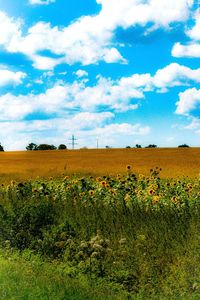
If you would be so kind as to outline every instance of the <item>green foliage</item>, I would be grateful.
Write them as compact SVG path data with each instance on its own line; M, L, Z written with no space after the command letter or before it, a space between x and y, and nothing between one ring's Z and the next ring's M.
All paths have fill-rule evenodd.
M157 148L157 145L153 144L149 144L149 145L145 147L147 148Z
M64 144L60 144L58 147L58 150L66 150L67 148L68 147Z
M143 147L139 144L136 144L136 148L141 148Z
M37 146L37 150L56 150L57 149L56 146L52 145L45 144L41 144Z
M62 179L45 181L39 180L31 182L11 183L7 186L0 186L0 232L2 246L14 248L25 251L30 250L44 258L66 265L71 271L67 272L68 276L76 277L84 274L90 281L121 289L134 297L141 297L141 299L165 299L181 297L199 296L200 263L200 242L199 238L200 224L199 216L200 210L200 183L199 178L192 180L187 178L180 180L162 180L159 176L161 169L157 168L150 170L149 176L137 175L132 172L131 166L127 166L127 174L115 177L109 176L80 178L67 176Z
M34 143L30 143L26 148L26 150L30 151L37 150L56 150L57 148L56 146L47 144L42 144L38 145ZM59 145L63 147L64 146L66 145ZM65 149L67 148L63 148L61 149Z
M3 152L4 152L4 149L2 145L1 144L0 142L0 151Z
M37 145L34 143L29 143L27 147L26 148L27 151L30 151L37 150Z
M189 145L185 144L181 144L183 145L179 145L178 148L189 148Z

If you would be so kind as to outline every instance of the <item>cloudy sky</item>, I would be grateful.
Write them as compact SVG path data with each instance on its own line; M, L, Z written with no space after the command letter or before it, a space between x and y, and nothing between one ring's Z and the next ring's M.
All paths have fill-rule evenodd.
M119 147L134 146L138 143L144 146L150 143L170 147L185 143L194 146L200 145L200 11L197 0L57 0L0 0L0 141L6 150L17 150L24 149L28 142L58 144L63 143L68 145L71 135L75 134L78 143L77 147L95 147L98 138L100 147L110 146Z

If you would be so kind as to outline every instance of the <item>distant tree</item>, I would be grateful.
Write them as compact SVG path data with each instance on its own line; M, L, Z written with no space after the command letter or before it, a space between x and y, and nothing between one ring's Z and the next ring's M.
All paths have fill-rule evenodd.
M183 145L180 145L177 147L182 148L189 148L189 145L185 144L181 144Z
M142 148L142 146L138 144L136 144L136 148Z
M64 144L60 144L58 147L58 150L66 150L67 148L68 147Z
M126 146L127 150L128 149L132 148L130 146Z
M37 148L37 150L56 150L57 149L56 146L52 145L44 144L40 144Z
M110 149L111 147L107 145L105 147L106 149Z
M149 144L149 145L145 147L147 148L157 148L157 145L153 144Z
M2 146L0 142L0 151L3 152L4 150L3 146Z
M35 143L30 143L26 148L26 150L30 151L37 150L37 146L38 147Z

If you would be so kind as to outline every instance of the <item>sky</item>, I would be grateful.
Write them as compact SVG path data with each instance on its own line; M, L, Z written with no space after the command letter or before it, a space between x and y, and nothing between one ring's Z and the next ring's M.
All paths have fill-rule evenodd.
M65 144L70 148L70 139L74 134L77 139L77 148L85 147L96 148L98 139L99 147L120 147L155 144L161 147L174 147L185 143L191 146L200 146L200 5L198 0L50 0L0 0L0 141L5 150L24 150L29 143Z

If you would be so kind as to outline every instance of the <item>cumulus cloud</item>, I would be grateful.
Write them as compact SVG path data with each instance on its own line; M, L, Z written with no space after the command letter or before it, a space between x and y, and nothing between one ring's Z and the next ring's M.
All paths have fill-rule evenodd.
M4 12L0 11L0 45L8 46L7 45L15 38L17 41L20 37L21 39L21 31L22 21L18 19L16 20L7 16Z
M29 4L32 5L48 5L55 2L57 0L29 0Z
M75 74L78 78L87 77L88 77L88 72L87 72L84 70L79 69L79 70L76 71Z
M0 69L0 87L1 87L12 84L13 85L17 85L22 83L22 81L26 76L26 74L22 72L14 72L4 69Z
M188 37L189 37L191 41L188 43L187 44L175 43L172 50L172 55L175 57L190 57L188 58L196 57L196 58L200 57L200 12L198 9L194 15L194 18L195 24L191 29L187 29L185 32Z
M103 109L111 110L115 112L122 112L137 109L140 103L140 100L144 98L146 93L152 91L163 92L167 92L168 89L175 86L188 86L195 82L200 83L200 69L194 70L184 66L174 63L158 70L154 75L148 73L144 74L134 74L129 77L123 77L117 80L113 80L109 78L105 78L99 75L95 84L91 85L84 77L78 79L71 83L58 82L52 87L46 90L44 93L38 94L31 93L26 95L14 95L10 93L0 96L0 107L1 119L6 120L13 119L22 119L31 113L40 111L46 114L53 114L62 115L66 113L66 111L72 111L75 109L82 112L88 111L93 112ZM24 74L18 73L14 74L16 82L20 82L21 78ZM78 72L79 76L84 74L82 72Z
M87 113L88 123L85 117L87 115L77 114L77 116L69 116L65 118L51 120L29 121L0 122L1 142L5 149L8 150L25 149L27 144L34 141L38 144L42 143L46 143L58 145L61 143L67 143L70 137L75 131L78 138L78 148L85 146L90 147L96 147L96 140L98 137L100 146L104 147L108 144L112 146L118 145L119 139L126 141L131 139L129 137L141 136L145 136L149 134L151 130L149 126L144 126L140 124L121 123L111 123L113 116L108 113ZM109 122L109 124L105 124L105 122ZM49 132L51 132L51 136L49 136Z
M94 16L84 16L75 21L67 27L61 28L57 26L52 27L50 23L40 22L29 28L27 34L22 35L18 23L11 19L7 19L11 27L2 42L6 49L11 52L20 52L28 56L33 62L34 67L40 69L52 69L58 64L65 63L71 65L78 62L83 65L94 64L101 60L107 63L116 63L114 62L128 63L122 56L114 42L115 30L119 27L126 29L132 26L146 26L149 22L153 23L153 30L159 27L168 28L172 23L177 22L184 21L188 18L190 10L193 4L193 0L164 0L160 1L156 0L150 0L147 2L143 0L125 0L121 1L111 0L96 0L102 7L100 13ZM38 53L44 50L48 50L59 57L56 58L47 57ZM32 0L32 3L44 4L50 1Z
M179 114L188 116L193 114L194 111L198 111L200 117L200 90L195 89L197 88L192 88L180 93L179 94L179 100L176 104L177 106L176 113Z
M167 92L169 88L176 86L190 85L191 82L200 82L200 69L192 69L182 65L176 63L172 63L159 70L153 75L148 73L144 74L135 74L129 77L124 77L119 80L120 86L123 86L124 90L134 88L144 93L145 92L156 90L159 92Z

